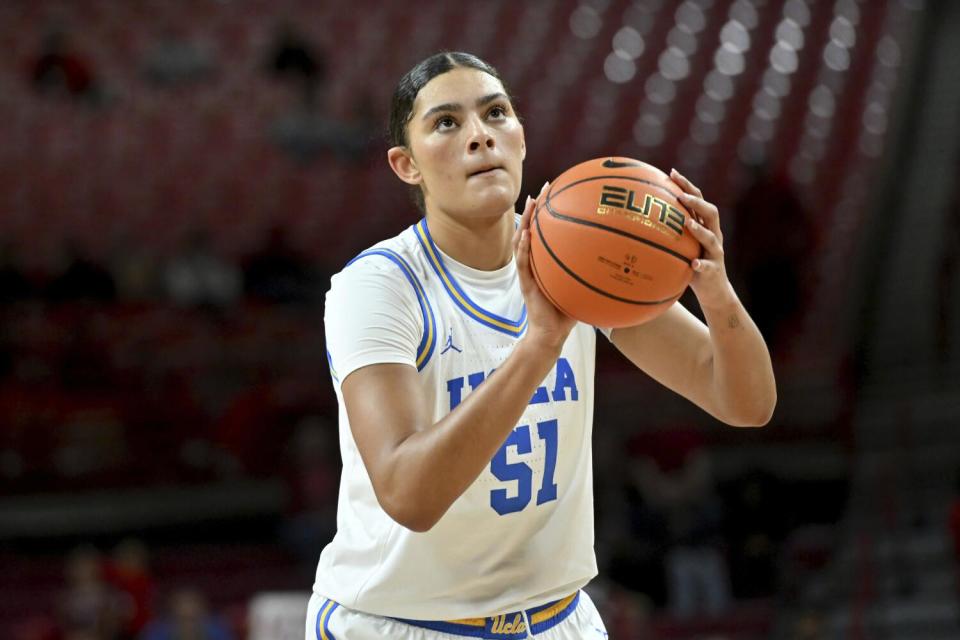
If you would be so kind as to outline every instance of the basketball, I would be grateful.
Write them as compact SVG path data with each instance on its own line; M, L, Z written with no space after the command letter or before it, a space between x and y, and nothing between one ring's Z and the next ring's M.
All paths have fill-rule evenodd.
M530 226L532 272L542 291L562 311L573 318L597 327L612 328L636 325L651 320L669 308L682 294L693 276L691 261L701 256L701 246L684 225L689 213L676 197L683 191L665 173L650 165L630 158L606 157L583 162L562 173L538 199Z

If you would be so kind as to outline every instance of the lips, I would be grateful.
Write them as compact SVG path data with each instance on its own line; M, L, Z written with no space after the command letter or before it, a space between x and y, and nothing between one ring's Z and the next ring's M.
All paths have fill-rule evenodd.
M473 177L488 174L503 167L499 165L486 165L469 174L468 177Z

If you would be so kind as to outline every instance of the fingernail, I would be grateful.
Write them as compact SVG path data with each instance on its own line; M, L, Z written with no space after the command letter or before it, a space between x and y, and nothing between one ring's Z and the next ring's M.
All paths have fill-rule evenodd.
M694 270L699 270L701 265L700 261L696 259L692 261L691 265Z
M541 191L542 193L545 189L546 190L550 183L548 182L550 181L545 181L542 187L541 186Z
M675 168L671 168L670 170L670 174L671 176L675 176L679 175L679 174Z
M525 207L529 205L532 200L533 200L531 196L528 195L526 198L525 203Z

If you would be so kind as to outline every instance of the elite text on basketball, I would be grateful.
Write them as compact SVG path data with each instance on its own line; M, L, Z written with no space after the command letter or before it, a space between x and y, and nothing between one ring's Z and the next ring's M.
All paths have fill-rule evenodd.
M636 202L636 192L626 188L609 185L603 185L599 205L597 209L597 215L608 215L613 209L632 213L636 221L649 225L658 223L658 230L667 233L664 227L668 228L678 235L682 235L685 220L685 216L681 211L664 200L645 193L642 204L638 206ZM654 205L659 207L659 215L651 219Z

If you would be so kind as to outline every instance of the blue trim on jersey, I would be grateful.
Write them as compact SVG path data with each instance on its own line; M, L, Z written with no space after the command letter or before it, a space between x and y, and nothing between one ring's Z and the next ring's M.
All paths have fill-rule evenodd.
M337 375L332 361L332 356L327 348L326 353L329 368L332 378L339 383L339 379Z
M414 290L420 307L424 329L421 341L417 348L416 366L418 371L422 370L427 364L435 349L437 332L435 319L432 307L423 287L413 270L401 256L392 250L384 248L369 249L361 253L348 262L346 267L363 258L378 255L387 258L398 266Z
M424 251L432 268L439 278L444 288L458 307L469 317L483 325L514 337L520 337L526 329L527 323L527 311L525 303L522 308L522 312L519 319L515 321L503 317L486 310L472 300L461 287L444 263L442 257L431 236L425 218L413 226L414 232Z
M334 603L334 605L329 611L324 622L324 630L329 640L336 640L336 637L332 633L329 628L329 623L333 613L340 605L339 603Z
M483 638L490 640L525 640L528 636L524 619L521 612L512 612L504 615L460 621L429 621L394 618L399 621L413 626L463 637ZM527 610L526 619L531 621L530 633L537 634L547 631L566 619L576 608L579 602L580 592L578 591L574 596L558 600ZM544 620L533 622L535 616L542 617L541 613L557 605L570 598L568 603ZM516 621L524 621L519 630L508 632L498 631L506 624L512 624Z
M332 614L340 605L334 601L326 598L318 611L316 623L316 636L317 640L336 640L335 636L329 631L329 621Z

